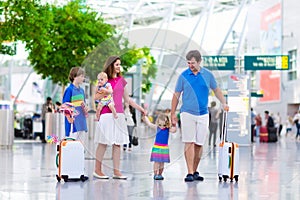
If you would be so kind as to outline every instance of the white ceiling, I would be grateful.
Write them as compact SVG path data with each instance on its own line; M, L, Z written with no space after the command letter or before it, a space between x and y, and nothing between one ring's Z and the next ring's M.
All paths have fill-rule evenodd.
M244 0L175 0L86 0L86 4L97 11L104 18L107 23L114 25L119 28L131 28L134 26L146 26L164 19L167 18L172 21L179 19L185 18L189 18L199 14L209 9L210 5L213 5L213 13L227 11L235 8L239 6ZM245 0L247 4L258 0Z

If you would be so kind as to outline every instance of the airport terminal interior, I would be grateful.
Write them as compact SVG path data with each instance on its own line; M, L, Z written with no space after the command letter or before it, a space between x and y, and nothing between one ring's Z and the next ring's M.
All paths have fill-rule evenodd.
M218 176L218 147L205 145L202 159L199 168L200 175L204 176L204 181L184 182L187 170L184 159L183 148L179 132L172 134L169 140L171 162L166 165L163 175L165 180L153 180L152 162L150 162L150 154L154 138L154 133L147 131L142 131L139 138L140 145L132 147L132 151L121 151L121 168L123 175L128 176L127 180L112 179L112 167L111 148L108 148L104 158L104 172L111 177L107 180L99 179L93 177L95 157L92 140L85 147L85 172L89 179L84 182L71 182L57 181L56 176L58 172L55 161L57 152L55 144L43 144L38 141L31 141L15 140L14 144L12 149L0 149L0 164L0 199L23 200L55 199L60 200L71 199L75 200L90 199L172 199L185 200L199 199L212 200L216 199L223 200L254 199L295 200L300 198L300 171L300 140L296 141L294 136L282 134L277 143L260 143L259 138L250 146L239 146L240 153L239 174L238 182L228 180L220 182Z
M239 160L237 167L238 178L224 181L218 177L220 149L220 130L217 131L217 142L209 146L208 136L203 147L203 152L198 171L205 181L184 182L187 170L180 128L169 136L170 163L166 163L163 174L164 180L153 180L153 164L150 160L151 150L154 142L155 134L140 121L141 115L136 115L138 122L134 132L140 143L130 149L121 147L121 172L128 178L125 180L113 178L112 146L108 146L104 158L104 172L110 178L101 179L94 177L96 145L93 141L97 124L94 111L89 112L87 134L83 142L84 152L84 174L89 180L71 180L57 179L59 158L57 148L58 141L54 141L54 136L64 139L64 116L56 113L46 120L46 142L41 142L41 107L48 95L52 97L54 103L62 100L63 88L58 84L54 84L49 77L44 79L38 74L34 72L33 67L27 59L29 53L24 51L24 44L18 42L16 54L12 56L0 55L0 200L51 200L136 199L165 200L169 199L240 200L300 200L300 138L296 137L296 124L287 122L300 110L300 84L299 51L300 29L299 4L298 0L175 0L171 1L167 0L84 0L83 5L88 5L101 15L106 22L116 27L117 32L127 37L129 42L139 47L148 46L156 60L157 73L151 84L151 91L147 94L141 94L140 82L142 73L137 71L138 65L134 66L127 81L134 100L147 108L150 116L155 114L156 110L163 111L171 108L171 101L177 77L186 67L185 53L191 49L199 49L207 61L219 58L215 63L225 65L223 69L204 64L213 74L226 97L229 107L228 125L229 129L227 140L238 144ZM263 117L266 109L276 119L281 116L282 129L277 142L263 142L259 136L251 138L251 108ZM71 0L45 0L44 2L52 3L63 6ZM211 92L209 102L217 100L217 107L221 109L221 104ZM88 92L91 86L87 80L82 87ZM273 60L263 64L253 61L254 57L262 61ZM93 102L91 93L85 97L88 102ZM253 65L246 64L247 55Z

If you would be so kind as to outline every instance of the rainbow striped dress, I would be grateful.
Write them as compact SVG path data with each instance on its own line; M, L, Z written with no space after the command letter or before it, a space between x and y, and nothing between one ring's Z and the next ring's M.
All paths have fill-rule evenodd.
M152 149L150 161L159 162L164 162L168 163L170 162L169 149L168 143L169 135L169 128L166 128L162 129L158 127L157 126L157 131L154 145Z

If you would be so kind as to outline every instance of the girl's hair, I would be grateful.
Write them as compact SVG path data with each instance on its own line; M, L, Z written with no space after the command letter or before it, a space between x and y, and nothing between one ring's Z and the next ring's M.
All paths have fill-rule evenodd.
M84 69L80 67L72 67L69 74L69 79L72 83L73 82L75 77L77 77L81 75L84 75L85 73Z
M159 126L165 126L166 128L170 128L170 120L168 116L169 115L167 115L164 113L160 113L157 118L156 121L156 125ZM159 121L164 121L164 124L163 125L159 124Z
M104 65L103 70L107 75L108 77L108 79L112 79L113 78L114 66L114 65L117 60L121 60L119 56L110 56L106 61ZM122 73L119 73L118 72L117 77L122 75L120 74Z

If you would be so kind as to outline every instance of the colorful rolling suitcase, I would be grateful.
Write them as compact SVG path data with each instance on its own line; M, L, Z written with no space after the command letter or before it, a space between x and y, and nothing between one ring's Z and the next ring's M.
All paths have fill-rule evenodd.
M84 175L84 147L80 141L77 141L71 138L67 138L63 140L62 140L58 146L57 147L57 152L58 150L56 161L58 169L58 174L56 175L58 182L62 179L66 182L70 180L79 180L84 181L88 179Z
M63 178L65 182L66 182L70 180L79 180L84 181L88 179L88 177L84 176L84 160L85 162L84 153L84 147L80 140L79 142L73 138L66 138L62 140L61 140L57 148L56 164L58 168L58 173L56 177L59 183ZM71 121L73 121L75 115L74 112L74 108L73 104L66 102L61 106L60 110L67 116L71 117ZM71 123L70 133L74 132L73 131L73 123Z
M57 148L56 164L58 168L58 173L56 177L59 183L62 179L66 182L70 180L79 180L84 181L88 179L89 178L84 176L84 147L80 140L79 142L73 138L66 138L62 140L61 140ZM70 133L72 133L73 129L73 124L71 123Z
M226 183L227 179L230 179L232 182L234 178L236 182L238 181L239 173L239 147L237 143L229 142L226 141L227 131L227 116L228 112L226 111L224 112L223 113L223 117L222 132L221 141L219 147L219 152L218 169L218 173L219 181L222 181L222 178Z

